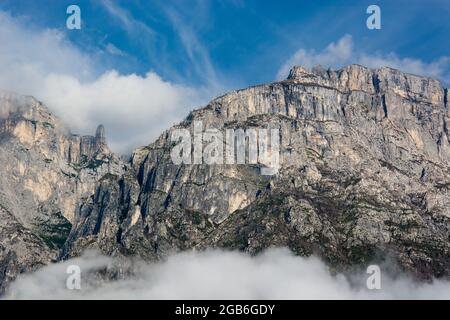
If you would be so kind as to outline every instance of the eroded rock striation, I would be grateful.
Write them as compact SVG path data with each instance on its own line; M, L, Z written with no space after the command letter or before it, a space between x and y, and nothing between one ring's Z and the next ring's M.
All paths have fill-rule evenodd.
M63 256L78 255L85 247L97 247L107 254L139 255L151 259L158 259L174 251L194 248L223 247L255 253L270 246L287 246L301 255L318 254L339 270L351 265L367 263L387 255L393 258L405 269L420 277L449 276L450 159L448 128L449 117L448 92L437 80L407 74L388 68L372 70L358 65L352 65L336 71L327 70L317 67L310 71L300 67L293 68L287 80L232 92L215 99L207 107L192 112L184 122L168 130L154 144L135 150L130 163L130 170L123 176L106 179L99 183L94 197L82 205L79 217L64 248ZM281 140L281 167L278 174L269 177L261 175L259 165L174 165L170 156L172 131L182 128L192 129L193 121L201 121L205 128L278 128Z
M19 273L29 271L57 259L61 248L70 232L80 201L94 192L97 181L107 173L122 174L122 165L119 159L111 152L106 144L103 125L98 127L96 136L80 136L72 134L42 103L31 97L26 97L10 92L0 92L0 231L0 292L4 289L7 283Z
M184 121L166 131L152 144L135 150L128 163L122 163L107 149L102 126L97 131L96 137L81 137L63 132L60 123L34 99L31 108L1 122L1 160L8 169L2 168L2 214L9 216L1 221L0 282L5 279L4 265L21 272L50 261L56 251L61 259L79 255L87 248L96 248L106 254L120 256L136 255L149 260L158 260L175 251L216 247L242 250L254 254L270 246L286 246L299 255L317 254L338 271L388 258L419 278L450 277L450 191L449 93L438 80L407 74L390 68L370 69L356 64L334 71L316 67L311 70L295 66L286 80L231 92L213 100L205 107L191 112ZM266 176L261 174L261 164L174 164L170 154L175 142L170 138L175 130L186 129L193 133L193 122L201 122L204 129L244 129L255 128L278 129L280 141L280 167L277 174ZM47 220L53 226L67 223L66 234L55 250L48 244L48 254L33 258L33 250L47 240L43 228ZM4 230L13 230L20 235L14 248ZM30 252L21 260L13 259L19 252ZM13 261L23 261L21 270Z

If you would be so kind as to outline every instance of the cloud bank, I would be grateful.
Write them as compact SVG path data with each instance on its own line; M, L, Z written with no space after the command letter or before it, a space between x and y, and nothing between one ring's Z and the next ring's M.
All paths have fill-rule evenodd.
M372 68L377 68L386 66L390 67L414 74L428 76L442 80L446 84L450 84L450 75L447 70L450 68L450 56L444 56L434 61L428 63L419 59L407 58L400 58L397 54L393 53L384 54L380 53L369 53L356 49L351 35L346 34L336 42L329 43L322 51L310 50L302 48L298 49L279 69L277 75L278 80L286 78L291 67L295 65L301 65L310 68L320 64L324 67L338 68L350 64L360 64Z
M450 299L450 283L442 281L418 284L406 277L392 278L382 273L381 290L367 290L366 285L367 274L363 273L352 276L352 281L342 275L332 276L325 264L315 257L306 258L295 256L286 249L271 249L260 255L253 257L237 252L212 251L179 253L169 257L165 262L149 264L135 260L132 266L134 276L124 280L106 281L92 276L92 272L113 265L113 259L91 253L65 262L47 266L32 274L20 276L10 287L6 297L12 299L433 299ZM81 269L81 290L66 290L67 269L68 265L78 265Z
M87 134L93 133L100 122L106 126L108 141L115 152L128 153L132 148L152 142L161 132L185 117L190 110L206 102L211 97L208 88L196 88L173 83L164 80L154 72L150 71L144 75L128 74L124 75L115 70L101 71L101 65L95 57L95 53L87 54L71 44L62 33L52 29L40 30L33 29L25 18L12 16L5 12L0 11L0 43L5 44L0 47L0 88L17 92L26 95L32 95L42 101L76 133ZM111 45L108 51L116 55L121 52Z

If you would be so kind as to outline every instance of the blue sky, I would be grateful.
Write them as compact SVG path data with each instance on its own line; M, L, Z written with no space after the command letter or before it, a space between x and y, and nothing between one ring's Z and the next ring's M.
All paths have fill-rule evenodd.
M30 1L2 0L0 8L18 16L28 16L31 24L39 28L56 28L67 34L68 38L83 50L94 53L106 49L109 44L119 49L124 55L107 54L101 57L105 69L113 67L123 73L133 73L143 74L149 70L154 70L166 80L196 84L213 81L212 76L220 77L225 86L236 87L273 80L279 67L300 47L319 49L347 34L351 34L356 47L367 52L395 53L400 57L408 57L430 62L442 56L450 55L450 3L443 1L404 1L400 0L378 1L308 1L292 0L274 1L262 0L172 1L168 0L132 1L96 1L92 0L74 1L57 0L47 1ZM69 4L77 4L81 7L83 26L81 30L71 31L65 29L65 10ZM368 30L365 24L367 16L365 10L369 4L378 4L382 11L382 30ZM129 27L123 19L131 21Z
M314 65L319 63L326 67L337 67L350 63L361 63L373 67L388 65L413 73L428 75L441 79L447 87L450 82L450 2L442 0L335 1L267 0L217 0L213 1L189 0L180 1L166 0L96 0L67 1L63 0L1 0L0 5L0 29L0 40L15 43L0 50L0 66L5 65L16 80L0 79L0 88L36 95L58 111L62 118L70 118L75 129L82 132L92 130L94 122L103 121L114 130L121 127L113 117L124 115L122 110L111 109L109 118L104 115L105 109L92 110L82 98L88 96L98 105L105 101L106 97L94 96L93 91L111 92L113 87L134 88L128 93L139 112L142 101L150 102L145 109L166 126L180 118L174 116L161 121L161 113L168 108L160 105L165 96L144 96L143 92L162 85L168 92L169 97L177 96L170 104L178 106L172 112L183 115L195 106L203 104L214 96L230 90L282 78L292 64ZM71 3L81 7L82 29L78 30L66 30L66 9ZM369 30L366 26L366 9L372 3L381 7L381 30ZM23 70L33 70L33 76L45 78L46 87L36 87L34 78ZM66 115L69 108L78 110L78 121L73 121L74 114ZM74 98L71 105L63 98L61 92ZM147 136L143 136L136 143L148 141ZM62 104L65 111L57 110ZM82 97L76 97L77 91ZM60 77L56 82L55 75Z

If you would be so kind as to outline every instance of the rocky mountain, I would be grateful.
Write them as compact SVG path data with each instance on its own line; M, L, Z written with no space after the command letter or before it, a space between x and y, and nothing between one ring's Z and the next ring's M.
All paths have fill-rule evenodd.
M0 92L0 210L0 292L4 289L7 283L19 273L33 270L58 258L59 252L71 229L80 201L94 192L96 184L106 173L113 172L120 174L123 170L120 161L109 149L106 144L103 126L99 126L95 136L80 136L72 134L42 103L31 97L26 97L10 92Z
M81 137L71 134L42 104L31 98L18 102L8 95L1 97L2 111L11 109L1 122L1 163L0 282L4 285L18 273L33 269L54 259L64 259L78 255L88 248L96 248L105 254L117 256L139 256L148 260L157 260L177 251L217 247L242 250L253 255L270 246L286 246L299 255L320 255L336 272L386 259L392 259L403 269L419 278L450 277L450 153L448 92L438 80L407 74L390 68L370 69L356 64L337 70L293 68L286 80L231 92L213 100L204 108L191 112L183 122L167 130L152 144L135 150L129 162L123 164L106 146L102 126L94 137ZM272 148L269 152L279 152L279 167L273 175L265 175L263 162L249 163L250 153L245 154L245 164L174 163L171 153L175 144L173 135L181 131L196 135L196 123L201 123L203 133L214 129L225 137L227 130L271 129L278 133L279 151ZM208 149L205 142L199 156Z

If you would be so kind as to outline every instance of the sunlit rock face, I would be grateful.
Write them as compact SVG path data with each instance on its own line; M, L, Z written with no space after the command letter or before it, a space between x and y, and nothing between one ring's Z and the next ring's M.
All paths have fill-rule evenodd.
M74 136L43 104L31 97L26 97L10 92L0 92L0 174L0 285L0 289L19 272L30 270L47 263L58 256L58 251L65 241L71 228L81 199L90 195L94 192L97 181L108 172L121 173L121 164L106 145L103 126L99 126L96 136Z
M345 270L385 259L393 260L403 269L421 278L450 277L449 221L450 217L450 169L448 92L437 80L403 73L390 68L370 69L356 64L337 70L293 68L286 80L231 92L213 100L205 107L191 112L183 122L167 130L152 144L135 150L128 163L121 163L107 147L103 127L98 128L95 137L74 136L39 102L27 98L27 106L14 113L7 107L2 113L1 131L2 191L2 214L8 215L10 235L22 228L19 251L2 232L0 246L0 265L13 266L11 252L29 252L20 268L11 266L17 273L45 264L53 258L62 259L80 255L86 248L96 248L106 254L118 256L138 256L154 261L176 251L217 247L241 250L253 254L274 246L288 247L298 255L319 255L336 270ZM279 170L273 175L262 175L262 164L175 164L170 154L175 143L171 138L177 130L186 129L195 140L194 124L198 122L202 123L202 130L215 129L222 133L232 129L276 129L279 134ZM58 246L49 245L42 225L62 226L63 232L56 231ZM47 253L34 258L35 247Z
M287 80L231 92L215 99L203 108L192 112L185 121L163 133L157 141L134 152L127 173L122 176L105 179L98 184L95 195L84 204L63 252L64 257L80 254L86 247L98 247L105 253L117 255L138 255L150 259L158 259L174 251L196 248L221 247L242 250L253 254L271 246L287 246L300 255L318 254L338 270L385 258L393 259L404 269L422 278L449 276L450 161L448 126L448 93L437 80L403 73L390 68L370 69L356 64L334 71L317 67L310 70L294 66ZM259 165L208 165L202 164L174 165L170 156L172 132L184 128L192 131L195 120L202 123L204 128L215 128L223 131L230 128L277 128L280 133L280 170L274 176L262 176Z

